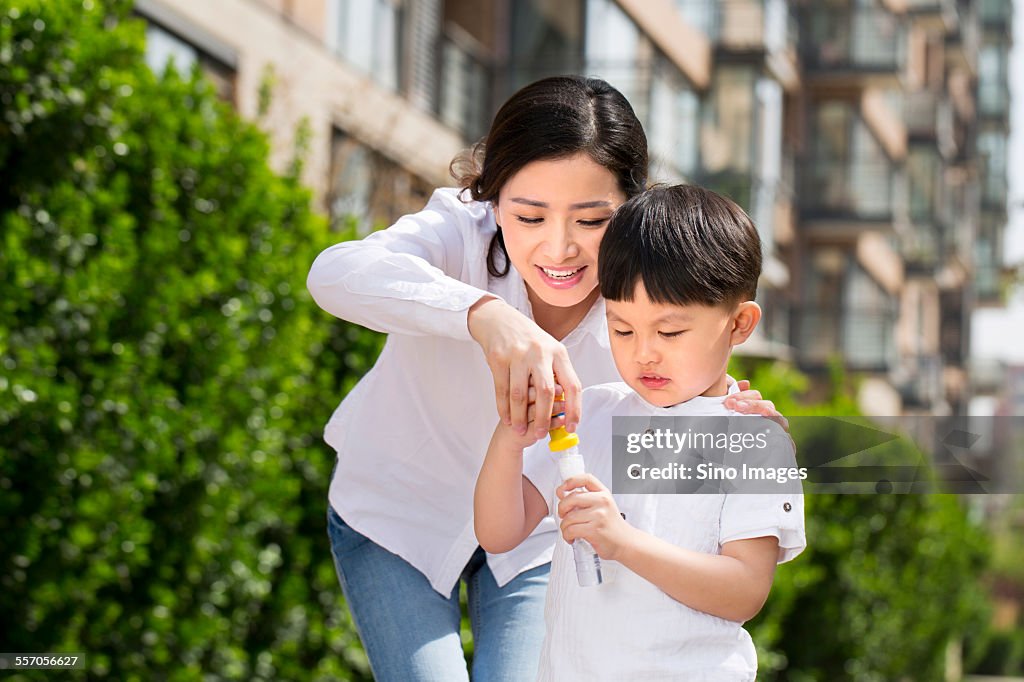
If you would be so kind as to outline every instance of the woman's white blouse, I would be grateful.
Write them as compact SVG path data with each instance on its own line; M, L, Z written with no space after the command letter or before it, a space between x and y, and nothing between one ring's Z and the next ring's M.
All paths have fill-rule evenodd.
M389 335L378 361L335 410L325 428L325 439L338 453L338 465L329 490L329 502L349 526L418 568L440 594L448 597L477 545L472 513L475 482L498 417L494 399L493 380L480 347L468 333L467 309L489 291L532 319L525 285L514 267L503 279L488 276L487 248L497 228L489 204L461 201L455 189L438 189L423 210L363 239L332 245L314 260L306 284L315 301L328 313ZM619 380L609 349L603 299L599 300L576 329L562 340L583 386ZM515 550L486 558L499 585L505 584L521 572L550 561L558 528L549 517Z

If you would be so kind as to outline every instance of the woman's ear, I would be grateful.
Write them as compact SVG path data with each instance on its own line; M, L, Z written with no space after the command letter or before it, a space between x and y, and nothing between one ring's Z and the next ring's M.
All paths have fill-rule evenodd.
M739 304L734 312L732 317L733 323L732 331L730 337L730 345L734 346L739 345L745 342L753 332L761 318L762 312L758 304L753 301L744 301Z
M492 200L490 203L495 220L496 225L498 226L499 230L501 229L502 221L500 214L499 205L497 200Z

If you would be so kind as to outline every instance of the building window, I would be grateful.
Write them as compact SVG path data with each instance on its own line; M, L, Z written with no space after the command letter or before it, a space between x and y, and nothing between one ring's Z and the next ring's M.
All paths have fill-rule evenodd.
M233 104L235 96L235 70L192 43L151 20L147 18L145 59L150 69L159 75L170 65L181 75L188 77L197 64L204 75L212 84L219 97L223 100Z
M399 90L399 64L401 9L397 0L329 0L327 8L328 45L345 61L372 78L377 84L395 91Z
M584 56L586 73L603 79L620 91L630 103L648 135L652 180L680 182L694 173L698 166L699 99L687 80L675 65L651 44L628 15L613 0L588 0L586 7Z
M489 124L489 102L490 68L483 52L471 37L456 26L449 24L441 38L441 75L438 114L443 123L462 132L467 139L474 141L486 135Z
M799 312L800 320L799 344L804 362L818 366L825 364L831 357L837 355L851 368L881 370L890 367L895 360L894 330L896 321L896 302L848 253L836 248L821 248L812 253L806 261L803 304Z
M583 0L523 0L512 4L512 27L510 48L512 76L512 89L516 90L540 78L581 71L581 59L583 44Z
M652 179L660 181L680 181L692 175L697 170L699 99L678 71L665 59L659 57L656 61L657 67L651 81L649 112L647 129L652 162L655 167Z
M716 191L724 194L750 212L752 205L752 181L754 150L756 105L755 92L756 75L753 67L739 66L719 66L715 71L711 88L704 105L700 137L701 169L700 181Z
M821 103L812 113L813 133L811 143L811 161L804 170L801 202L806 209L834 214L852 215L870 219L887 219L892 213L892 200L895 178L892 166L878 142L850 104L840 101Z
M1005 114L1008 110L1009 103L1006 89L1008 64L1007 49L1003 46L990 44L982 47L979 52L978 61L978 99L981 112L986 115L996 115Z
M1005 133L989 130L978 133L977 146L980 158L983 198L985 205L997 209L1005 207L1007 196L1007 156Z
M353 223L361 235L392 224L403 215L419 211L425 206L432 191L432 185L338 128L332 132L330 173L327 200L332 229L339 230Z

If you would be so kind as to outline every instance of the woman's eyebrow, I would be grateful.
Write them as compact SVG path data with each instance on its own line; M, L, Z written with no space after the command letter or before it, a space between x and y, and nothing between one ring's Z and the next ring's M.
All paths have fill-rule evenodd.
M605 207L611 207L611 202L606 200L593 200L595 201L580 202L569 206L569 210L574 210L590 208ZM535 200L519 197L513 197L508 200L511 202L537 207L546 208L550 207L547 203Z

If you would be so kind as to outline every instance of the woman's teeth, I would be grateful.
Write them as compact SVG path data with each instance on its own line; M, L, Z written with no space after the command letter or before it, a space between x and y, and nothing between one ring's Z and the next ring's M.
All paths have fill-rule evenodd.
M583 268L579 268L569 271L556 271L541 267L545 274L554 279L566 279L570 278L579 272Z

